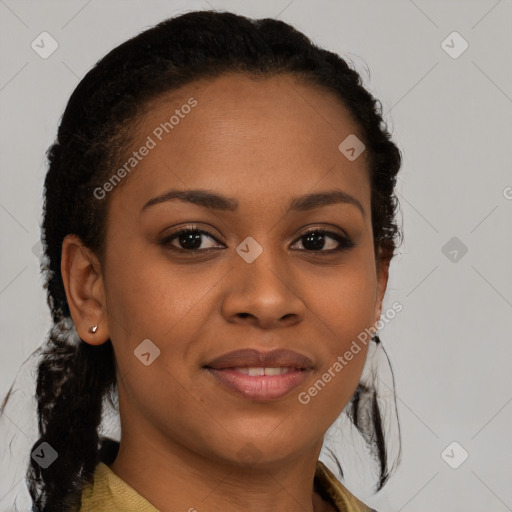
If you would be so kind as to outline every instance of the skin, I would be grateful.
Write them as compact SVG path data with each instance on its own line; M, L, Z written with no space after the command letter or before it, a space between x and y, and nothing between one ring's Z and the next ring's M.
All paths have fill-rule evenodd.
M297 394L308 389L347 350L360 333L378 321L388 278L389 257L375 260L370 210L370 186L365 152L352 162L337 149L340 142L360 129L334 94L286 75L256 81L239 74L227 74L208 82L196 82L155 100L137 127L137 139L128 153L139 148L156 127L192 96L199 102L104 200L109 200L105 257L102 262L73 235L67 235L62 247L62 273L72 317L82 341L96 346L111 338L115 351L122 435L120 453L110 468L159 510L236 511L326 511L334 509L313 492L313 477L325 433L348 403L359 381L367 354L367 345L305 406L298 401ZM305 354L315 363L306 383L281 399L260 403L230 393L202 369L214 357L241 348L271 349L286 348ZM207 189L236 199L240 203L237 212L215 210L175 199L140 211L148 200L171 189ZM336 203L301 212L286 212L289 201L297 195L339 189L360 201L364 214L353 204ZM311 226L351 237L355 247L324 257L310 248L302 235ZM176 238L164 248L158 241L192 223L212 234L204 237L200 248L216 248L193 257ZM249 235L262 246L264 252L249 265L235 249ZM150 339L160 350L160 355L147 367L133 353L144 339ZM325 238L324 251L339 246L335 239ZM240 452L254 452L253 463L243 462ZM88 332L90 325L100 325L95 335Z

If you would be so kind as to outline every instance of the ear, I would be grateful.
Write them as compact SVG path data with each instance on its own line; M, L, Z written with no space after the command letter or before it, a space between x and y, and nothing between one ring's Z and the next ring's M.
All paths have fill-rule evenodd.
M100 263L96 255L86 247L77 235L71 234L64 238L62 247L61 272L70 312L77 331L82 340L92 345L99 345L108 340L109 336L108 330L104 286ZM93 333L89 332L89 327L98 326L97 331Z
M377 331L376 324L379 320L382 312L382 305L388 281L390 261L393 255L393 250L381 246L377 252L376 265L377 275L376 298L373 323L373 325Z

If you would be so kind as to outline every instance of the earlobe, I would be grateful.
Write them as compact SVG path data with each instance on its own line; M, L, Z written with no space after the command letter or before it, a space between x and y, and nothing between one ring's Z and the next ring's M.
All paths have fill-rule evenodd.
M61 272L67 299L72 318L79 336L83 341L92 345L98 345L107 341L109 337L105 305L103 281L100 262L94 253L86 247L77 235L71 234L65 237L62 247Z

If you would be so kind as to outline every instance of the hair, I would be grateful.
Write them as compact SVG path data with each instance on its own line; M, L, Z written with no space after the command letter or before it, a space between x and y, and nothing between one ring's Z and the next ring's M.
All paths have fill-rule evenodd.
M382 116L382 105L364 87L360 75L337 54L320 48L303 34L284 22L273 19L251 19L228 12L194 11L165 20L113 49L88 72L71 95L59 125L57 139L47 152L49 166L45 181L41 237L44 253L41 269L53 322L38 365L36 393L39 435L31 450L46 441L59 453L57 461L44 470L31 457L26 476L34 512L77 511L80 507L82 490L92 481L95 468L100 460L101 439L99 435L103 399L115 397L116 387L114 351L110 340L99 346L69 341L73 326L60 269L63 238L68 234L74 233L103 261L108 200L97 200L93 194L94 189L104 183L120 163L123 152L129 149L134 126L151 101L166 93L198 80L210 80L230 72L242 73L255 78L290 75L312 85L330 90L348 110L357 124L366 150L371 191L371 214L375 254L391 259L402 234L394 219L399 205L394 190L402 154L393 142ZM390 476L381 414L375 389L360 383L345 411L379 461L379 491Z

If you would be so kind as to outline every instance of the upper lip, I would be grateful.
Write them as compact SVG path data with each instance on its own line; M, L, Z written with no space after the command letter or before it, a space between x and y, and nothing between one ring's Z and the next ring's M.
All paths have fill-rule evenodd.
M224 354L216 358L207 364L206 368L219 369L242 367L290 367L300 369L308 369L313 367L313 361L305 355L286 349L277 349L267 352L262 352L255 349L241 349Z

